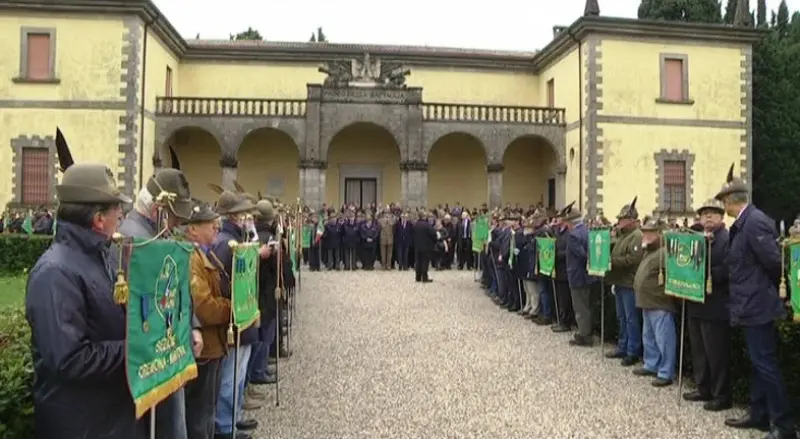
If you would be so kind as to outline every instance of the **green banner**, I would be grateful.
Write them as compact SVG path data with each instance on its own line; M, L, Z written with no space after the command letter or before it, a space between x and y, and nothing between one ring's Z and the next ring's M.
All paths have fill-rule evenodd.
M596 276L604 276L611 268L610 249L611 251L611 236L609 228L598 228L589 230L588 240L589 244L588 263L587 271L589 275Z
M704 303L706 284L707 249L705 236L699 233L687 232L664 232L665 256L665 293L676 298Z
M169 240L147 241L137 239L124 247L130 254L127 275L128 290L127 309L126 365L128 384L135 403L135 414L137 419L198 375L192 349L191 331L192 317L192 306L190 288L190 258L194 249L191 244Z
M259 260L258 245L241 244L234 248L233 257L231 287L233 318L234 325L241 331L249 327L260 318L258 303L258 282Z
M298 260L296 248L296 234L294 228L291 228L289 236L289 249L292 271L296 278L297 274L298 266L297 262Z
M312 224L303 224L302 241L302 248L306 249L311 247L313 232L314 234L314 228Z
M472 249L473 252L481 252L488 241L489 235L489 219L485 216L480 216L471 223Z
M555 277L556 249L556 238L540 237L536 238L537 252L537 260L539 268L538 272L549 277Z
M800 241L790 238L785 244L788 249L790 257L788 271L790 297L793 316L793 320L797 321L800 320Z

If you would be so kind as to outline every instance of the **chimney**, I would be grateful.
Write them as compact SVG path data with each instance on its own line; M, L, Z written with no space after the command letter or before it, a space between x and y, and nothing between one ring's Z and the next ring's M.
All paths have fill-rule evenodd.
M750 13L749 0L738 0L733 22L734 26L739 27L753 27L752 18Z
M553 26L553 36L554 40L556 38L563 32L567 29L567 26Z
M586 0L584 12L584 16L600 16L600 11L599 7L598 0Z

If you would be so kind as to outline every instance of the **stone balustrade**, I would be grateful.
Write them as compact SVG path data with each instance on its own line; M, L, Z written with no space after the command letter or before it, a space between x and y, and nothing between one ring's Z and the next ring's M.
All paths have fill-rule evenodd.
M205 97L157 97L156 102L156 115L163 116L228 116L261 117L265 116L272 117L288 117L301 118L306 116L306 100L276 99L211 98Z

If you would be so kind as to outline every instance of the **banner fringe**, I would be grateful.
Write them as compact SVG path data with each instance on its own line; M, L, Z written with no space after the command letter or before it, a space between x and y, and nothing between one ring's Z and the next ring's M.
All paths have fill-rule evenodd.
M152 389L143 395L134 399L136 415L136 420L141 419L141 417L151 409L177 391L189 381L197 377L197 365L194 363L187 366L184 370L179 372L174 376L164 383Z

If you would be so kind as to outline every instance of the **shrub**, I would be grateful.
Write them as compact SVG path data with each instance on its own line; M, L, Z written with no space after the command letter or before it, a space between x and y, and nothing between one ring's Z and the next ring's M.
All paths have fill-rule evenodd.
M14 276L23 273L32 268L35 263L41 255L49 246L52 240L51 235L32 235L0 234L0 275L10 275Z
M21 305L0 308L0 439L19 439L33 437L33 400L31 390L33 379L33 368L31 356L30 329Z

